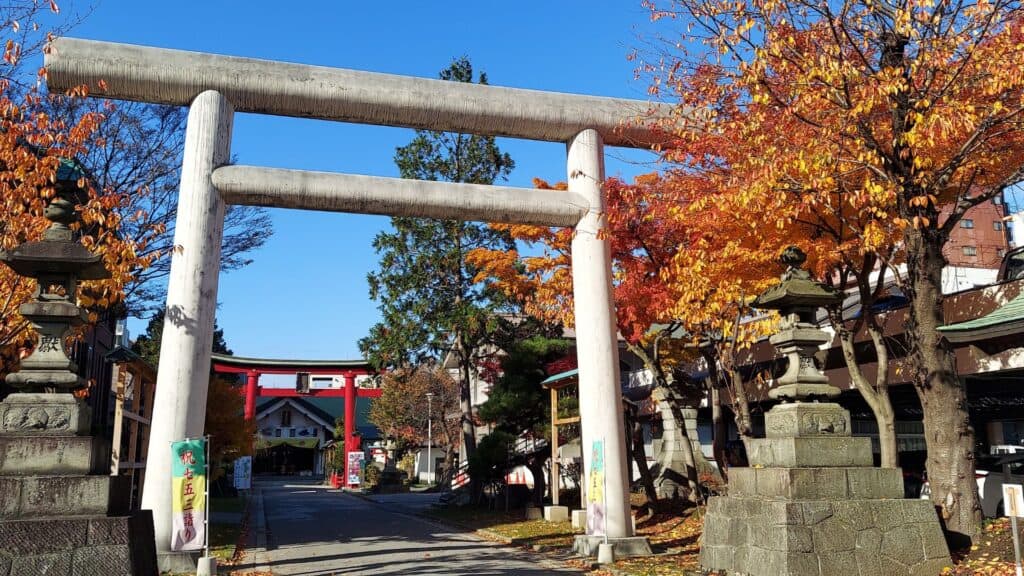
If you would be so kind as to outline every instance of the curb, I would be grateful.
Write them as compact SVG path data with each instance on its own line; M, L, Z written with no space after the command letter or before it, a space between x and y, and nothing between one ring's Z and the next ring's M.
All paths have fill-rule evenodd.
M267 542L267 525L262 490L255 487L252 491L250 506L250 527L249 546L247 547L245 569L254 572L263 572L270 573L270 568L266 562Z

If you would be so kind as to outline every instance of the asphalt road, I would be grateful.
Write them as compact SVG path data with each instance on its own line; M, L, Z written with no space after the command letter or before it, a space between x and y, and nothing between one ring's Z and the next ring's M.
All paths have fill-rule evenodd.
M267 532L266 562L274 575L406 575L415 574L536 576L577 572L548 561L536 554L479 540L468 534L459 533L412 515L410 502L385 499L378 503L316 485L297 482L261 482Z

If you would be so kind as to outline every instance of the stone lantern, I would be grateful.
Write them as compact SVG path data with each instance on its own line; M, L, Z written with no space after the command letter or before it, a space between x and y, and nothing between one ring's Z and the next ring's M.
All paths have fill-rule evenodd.
M897 468L874 468L871 438L852 436L850 413L831 400L840 394L814 360L814 354L832 339L816 323L818 308L836 303L840 296L810 278L810 274L801 268L807 256L792 246L779 259L787 267L780 283L756 298L755 308L778 310L782 318L778 332L768 340L787 361L787 368L768 394L780 402L765 413L765 437L746 441L750 467L735 467L728 470L728 495L710 498L704 525L701 565L704 569L759 576L825 576L850 574L862 576L933 575L949 564L949 552L934 509L927 500L904 499L902 472Z
M72 329L84 323L86 314L76 303L79 281L108 278L109 274L102 262L102 256L91 252L75 239L69 225L76 220L75 199L77 184L59 179L57 194L46 208L45 215L51 222L41 241L25 242L9 252L0 252L0 260L20 275L38 280L31 300L21 305L19 311L38 333L38 343L30 355L21 361L20 370L6 376L6 382L17 391L0 403L0 433L27 432L65 434L87 434L90 426L90 414L87 406L73 395L74 391L83 387L84 383L77 373L78 368L68 355L65 341Z
M79 281L108 278L101 256L90 252L76 239L70 226L76 219L77 181L77 165L63 161L58 176L57 193L44 212L51 223L40 241L27 242L0 254L0 260L22 276L37 279L38 285L31 299L18 309L39 335L33 352L21 361L20 369L6 376L6 382L16 390L0 403L0 574L106 575L113 574L140 575L157 573L152 517L148 511L130 511L128 478L109 475L109 462L97 460L96 455L105 453L100 438L91 435L89 407L73 393L85 385L67 351L66 340L73 329L85 321L85 312L75 303Z
M789 247L780 258L780 262L787 267L779 284L770 288L756 298L752 306L764 310L777 310L781 318L778 332L768 340L787 361L785 373L777 379L768 394L770 398L783 401L765 415L766 437L800 437L809 435L834 434L846 436L850 434L849 413L837 404L819 401L839 397L840 390L828 383L828 378L818 366L814 356L821 346L831 342L831 336L817 325L817 313L820 308L837 304L842 297L826 286L813 280L809 272L802 268L807 256L799 248ZM865 456L870 456L870 443L861 446Z

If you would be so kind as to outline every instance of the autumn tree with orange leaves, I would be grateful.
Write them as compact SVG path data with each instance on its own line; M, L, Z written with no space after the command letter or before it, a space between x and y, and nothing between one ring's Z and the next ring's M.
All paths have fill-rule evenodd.
M687 201L685 195L696 192L683 186L665 186L659 175L648 175L629 185L617 179L606 180L608 229L614 272L613 293L617 310L618 329L624 338L628 349L644 362L658 385L667 387L690 405L696 405L700 395L679 373L681 340L676 333L689 327L670 315L675 302L672 278L665 273L680 248L697 242L709 233L697 227L681 227L669 212ZM475 281L488 283L522 305L526 314L554 324L574 326L570 247L573 229L523 225L491 224L519 242L539 251L536 255L521 255L518 250L477 249L468 254L467 260L479 270ZM649 495L653 499L653 485L650 481L638 422L636 418L631 432L632 449ZM697 495L696 459L689 442L683 442L683 453L692 495ZM553 186L537 179L534 184L540 188L564 190L564 184Z
M434 443L440 446L444 455L443 476L448 478L453 470L461 438L460 399L460 385L440 366L426 364L422 366L390 370L383 374L381 384L382 396L372 403L368 419L381 430L387 438L397 441L402 450L408 447L420 448L427 441L428 423L427 394L432 393L430 419Z
M28 0L14 0L0 10L4 51L0 71L0 249L9 250L24 242L39 240L49 223L42 212L60 187L74 189L72 195L76 198L79 222L73 225L82 244L102 256L111 277L105 280L84 282L78 294L79 303L88 312L90 322L95 322L103 315L122 306L126 286L134 280L136 274L150 265L156 254L146 254L146 247L161 230L143 227L130 239L121 234L122 226L139 217L129 210L128 190L97 189L88 170L77 160L104 143L96 135L105 117L99 112L82 113L72 122L51 115L53 104L84 98L84 88L65 95L44 95L37 90L45 71L39 70L35 87L24 78L25 56L42 51L49 35L42 31L41 23L47 15L59 12L57 3ZM29 299L35 288L35 281L18 275L6 266L0 266L0 375L10 372L34 344L35 336L28 322L18 314L18 306Z
M86 115L71 126L52 119L44 112L44 97L31 92L19 101L11 100L6 85L0 85L0 249L9 250L24 242L40 240L49 223L42 213L61 185L77 188L79 222L73 225L83 246L102 255L104 264L111 274L110 279L84 282L79 293L79 303L88 311L90 321L95 322L103 313L122 304L125 286L133 277L135 271L148 265L151 258L137 256L146 241L145 235L137 241L123 239L118 233L123 217L121 210L127 203L127 196L119 191L94 189L85 170L80 170L74 160L94 144L92 138L103 116L96 114ZM33 345L34 334L28 321L19 315L18 306L29 299L35 287L35 281L18 275L7 267L0 267L0 374L11 371L25 350ZM66 97L82 97L81 92L76 93Z
M964 3L945 0L878 1L764 0L734 2L722 0L646 0L655 19L669 22L673 33L659 58L647 63L654 91L679 101L679 115L663 126L687 146L698 141L716 140L719 154L733 146L747 154L733 154L725 171L717 157L678 156L667 150L666 159L694 172L714 178L740 202L759 208L765 222L784 228L812 210L840 222L852 215L864 225L849 228L848 251L869 254L894 273L899 287L910 299L907 334L911 347L912 380L923 407L931 493L949 532L971 538L979 535L981 515L974 475L974 431L969 423L964 383L958 378L952 351L936 329L943 324L941 274L946 263L942 250L967 209L990 200L1024 176L1024 134L1021 130L1024 38L1020 2L1000 0ZM951 208L940 218L944 204Z

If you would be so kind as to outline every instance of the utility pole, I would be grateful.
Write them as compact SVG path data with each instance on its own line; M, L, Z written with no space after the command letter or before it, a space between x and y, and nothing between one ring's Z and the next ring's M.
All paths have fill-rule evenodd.
M428 455L427 453L429 479L428 481L430 485L433 485L434 477L433 471L432 450L432 399L434 395L431 391L426 394L428 401Z

